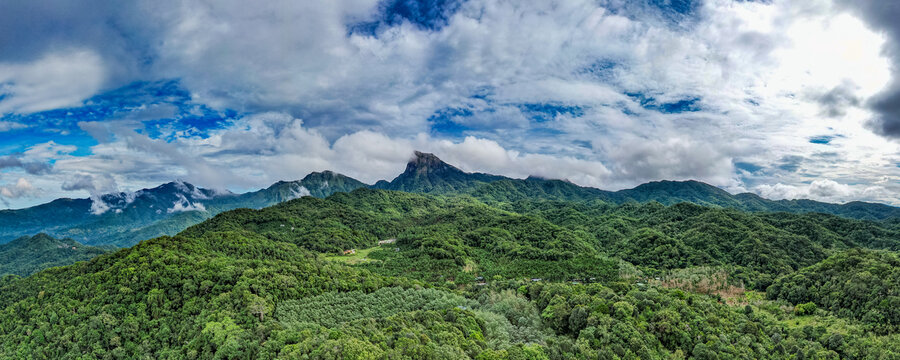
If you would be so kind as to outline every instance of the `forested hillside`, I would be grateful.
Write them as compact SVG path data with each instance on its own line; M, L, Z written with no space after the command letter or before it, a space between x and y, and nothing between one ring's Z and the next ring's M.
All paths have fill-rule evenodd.
M49 267L68 265L80 261L89 260L110 250L84 245L70 239L55 239L45 234L38 234L32 237L22 237L5 244L0 244L0 276L11 274L21 276L26 276Z
M668 207L656 203L616 205L602 202L582 203L543 201L524 201L513 204L505 211L470 198L449 198L361 189L350 194L338 193L326 199L305 198L260 210L240 210L223 214L209 221L186 230L184 234L194 236L221 229L238 229L258 233L320 252L337 253L347 249L374 246L379 239L396 238L399 251L378 255L390 258L381 268L395 270L391 275L452 277L464 267L475 265L488 275L547 277L558 279L606 276L617 267L611 257L621 258L650 272L703 265L735 267L735 275L744 278L748 287L764 290L775 277L813 264L826 258L832 251L849 248L900 249L900 232L880 223L845 219L823 214L758 214L682 203Z
M498 359L811 358L891 359L900 355L900 338L895 329L898 314L890 307L896 296L896 252L900 236L891 224L846 219L824 214L754 213L682 203L676 205L526 200L489 205L471 196L434 196L382 190L360 189L323 198L303 197L260 210L242 209L224 212L173 237L161 237L75 265L50 269L22 279L5 277L0 285L0 358L127 358L142 357L199 359L454 358ZM863 276L871 292L852 295L864 302L839 302L846 279ZM878 317L865 316L877 309Z
M854 249L839 253L821 262L780 279L768 289L768 296L773 299L783 299L797 304L811 303L840 315L859 319L872 326L878 333L894 333L900 331L900 259L896 252L869 251L861 249Z

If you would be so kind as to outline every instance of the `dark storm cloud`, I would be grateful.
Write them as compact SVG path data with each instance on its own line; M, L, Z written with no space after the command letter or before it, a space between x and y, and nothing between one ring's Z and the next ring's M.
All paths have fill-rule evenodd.
M840 117L845 115L848 108L860 105L860 98L856 96L855 91L857 86L849 82L845 82L820 95L813 97L820 104L822 115L830 117Z
M884 33L888 38L884 51L893 60L893 79L887 89L870 99L867 104L876 114L869 122L869 127L878 134L888 137L900 138L900 20L900 1L888 0L845 0L840 3L862 16L871 27Z
M0 170L7 168L23 168L28 174L37 175L45 174L50 172L51 168L49 164L37 162L24 162L20 159L11 155L10 156L0 157Z
M152 25L145 21L142 12L155 10L148 6L141 6L136 2L127 2L107 0L93 1L41 0L43 1L0 1L0 59L15 62L29 61L49 51L70 47L88 47L102 52L120 62L127 59L137 62L148 62L149 50L148 31Z

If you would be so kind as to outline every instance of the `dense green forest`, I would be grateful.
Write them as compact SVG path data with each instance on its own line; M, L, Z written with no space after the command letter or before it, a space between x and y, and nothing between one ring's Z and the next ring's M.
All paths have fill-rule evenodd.
M80 261L90 260L98 255L106 253L109 249L86 246L70 239L56 239L44 234L38 234L31 237L22 237L6 244L0 244L0 276L11 274L21 276L27 276L38 271L51 267L67 265Z
M862 249L854 249L839 253L819 263L781 278L767 290L770 298L787 300L793 303L811 303L845 317L852 317L871 325L872 329L880 333L892 333L900 331L900 258L895 252L870 251Z
M857 247L900 250L900 231L883 223L846 219L824 214L752 213L682 203L667 207L658 203L617 205L601 202L520 201L500 207L487 205L471 197L442 197L361 189L350 194L340 193L326 199L304 198L260 210L241 210L227 213L184 231L185 235L196 236L221 229L244 230L298 245L313 251L338 253L346 249L372 247L380 239L397 238L397 246L390 251L378 251L372 255L382 261L370 270L389 275L402 275L425 280L454 279L461 269L474 266L485 276L530 277L558 280L582 279L586 277L609 278L618 273L619 257L651 274L666 270L694 266L733 266L733 275L744 280L747 287L763 290L778 276L812 265L838 250Z
M473 358L478 359L785 359L892 359L900 357L897 304L897 254L900 238L896 223L855 220L822 214L758 213L683 203L667 206L657 203L515 199L486 199L468 195L440 196L366 189L319 198L304 197L259 210L229 210L171 237L159 237L70 266L52 268L25 278L7 277L0 280L0 358L97 359L144 358L191 359ZM354 248L359 255L341 255Z

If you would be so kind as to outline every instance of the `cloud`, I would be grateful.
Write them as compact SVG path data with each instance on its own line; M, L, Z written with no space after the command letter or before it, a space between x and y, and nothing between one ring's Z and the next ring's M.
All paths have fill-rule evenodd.
M20 178L13 184L7 184L0 187L0 199L8 208L10 204L8 200L26 197L35 196L38 190L25 178Z
M92 203L90 212L95 215L99 215L104 213L110 209L109 205L102 200L102 195L114 192L118 190L118 186L115 179L110 174L97 174L77 173L65 180L61 185L61 189L67 191L76 191L81 190L89 192Z
M821 114L830 117L841 117L846 115L848 108L860 105L861 99L855 93L857 87L851 82L847 81L823 93L812 95L813 99L819 103L822 109Z
M792 185L778 183L773 185L759 185L753 190L764 197L777 200L784 199L810 199L828 202L844 203L849 201L860 200L875 200L882 199L886 196L890 196L890 191L882 186L860 185L851 185L839 183L831 180L823 179L825 180L815 180L808 184Z
M198 202L192 202L187 199L184 195L180 194L176 194L179 199L174 202L172 208L167 209L167 213L173 213L191 211L206 211L205 207L202 203Z
M107 175L81 174L77 174L61 184L62 189L67 191L84 190L94 193L109 193L117 191L118 186L113 176Z
M10 121L0 121L0 132L6 132L14 130L23 129L28 127L28 125L16 122Z
M576 183L614 189L658 179L696 179L733 189L754 189L760 184L806 184L811 177L852 184L873 184L900 176L900 145L872 133L864 124L890 134L891 100L888 81L895 47L888 16L875 22L877 1L837 7L831 0L765 2L714 0L681 4L583 0L467 1L416 2L365 0L340 0L326 3L255 4L226 0L212 4L164 0L89 5L82 1L47 1L28 6L15 2L0 3L0 64L14 69L59 68L58 79L69 79L76 68L85 74L59 87L22 86L39 77L26 71L10 75L22 80L3 89L23 89L0 99L0 106L18 113L60 104L85 106L49 112L45 123L87 138L77 151L24 155L21 160L53 162L53 172L40 181L61 183L74 174L110 174L124 187L151 186L177 177L207 187L245 189L301 177L310 171L332 169L369 182L397 175L413 149L433 152L466 170L492 172L518 177L533 175L568 178ZM833 135L827 158L811 139ZM121 91L102 93L84 102L89 92L121 86ZM754 164L756 171L741 171L734 163ZM13 113L0 121L24 123ZM878 199L896 203L888 193Z
M45 174L51 171L52 167L49 164L41 162L26 162L17 157L10 155L4 157L0 157L0 170L7 168L22 168L27 174L38 175Z
M383 179L391 179L402 171L414 150L434 152L449 162L468 171L490 172L523 178L530 175L570 177L574 181L589 185L599 185L611 174L601 163L570 158L536 154L524 154L506 149L494 141L470 136L459 142L435 139L425 134L420 134L413 137L393 137L373 131L360 131L345 135L330 143L317 131L304 127L302 121L282 113L266 113L247 117L237 122L233 127L210 133L209 138L184 140L179 146L183 149L191 149L206 158L213 164L229 164L237 172L250 175L254 186L265 186L277 180L299 178L312 171L334 170L370 183Z
M311 196L311 192L305 187L304 186L300 186L296 188L291 188L291 198L298 198L306 196Z
M77 105L83 100L96 93L103 85L106 77L104 64L99 56L90 50L82 49L50 53L32 62L20 63L0 62L0 114L12 113L27 113Z
M127 166L127 169L110 170L114 172L129 171L139 173L148 170L144 165L156 164L157 171L161 167L177 167L185 173L184 179L220 189L225 187L226 182L240 183L240 177L236 176L226 167L217 168L212 166L206 159L186 152L173 143L160 139L154 139L137 131L143 128L142 123L131 120L123 120L108 122L80 122L78 126L95 138L103 146L97 150L105 152L111 157L120 158L124 155L130 158L129 162L122 161L118 164ZM150 159L139 159L144 154L149 154L154 157ZM88 166L107 166L94 162L88 162ZM127 150L127 153L112 154L119 150ZM177 175L171 173L167 176Z
M900 4L894 1L868 0L841 0L837 3L850 9L863 17L870 26L883 32L890 40L885 43L884 52L893 60L893 78L891 84L876 96L868 100L868 105L875 113L868 123L873 130L881 135L893 138L900 138L900 24L897 20L900 16Z
M52 140L45 143L36 144L28 148L23 154L26 158L38 161L45 161L57 158L62 155L69 154L77 150L77 146L59 144Z

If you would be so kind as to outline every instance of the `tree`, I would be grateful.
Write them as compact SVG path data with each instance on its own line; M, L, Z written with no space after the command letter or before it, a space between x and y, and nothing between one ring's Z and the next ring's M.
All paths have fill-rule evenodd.
M252 314L258 316L260 322L264 322L264 315L272 311L274 307L266 301L266 299L254 294L248 294L248 311Z

